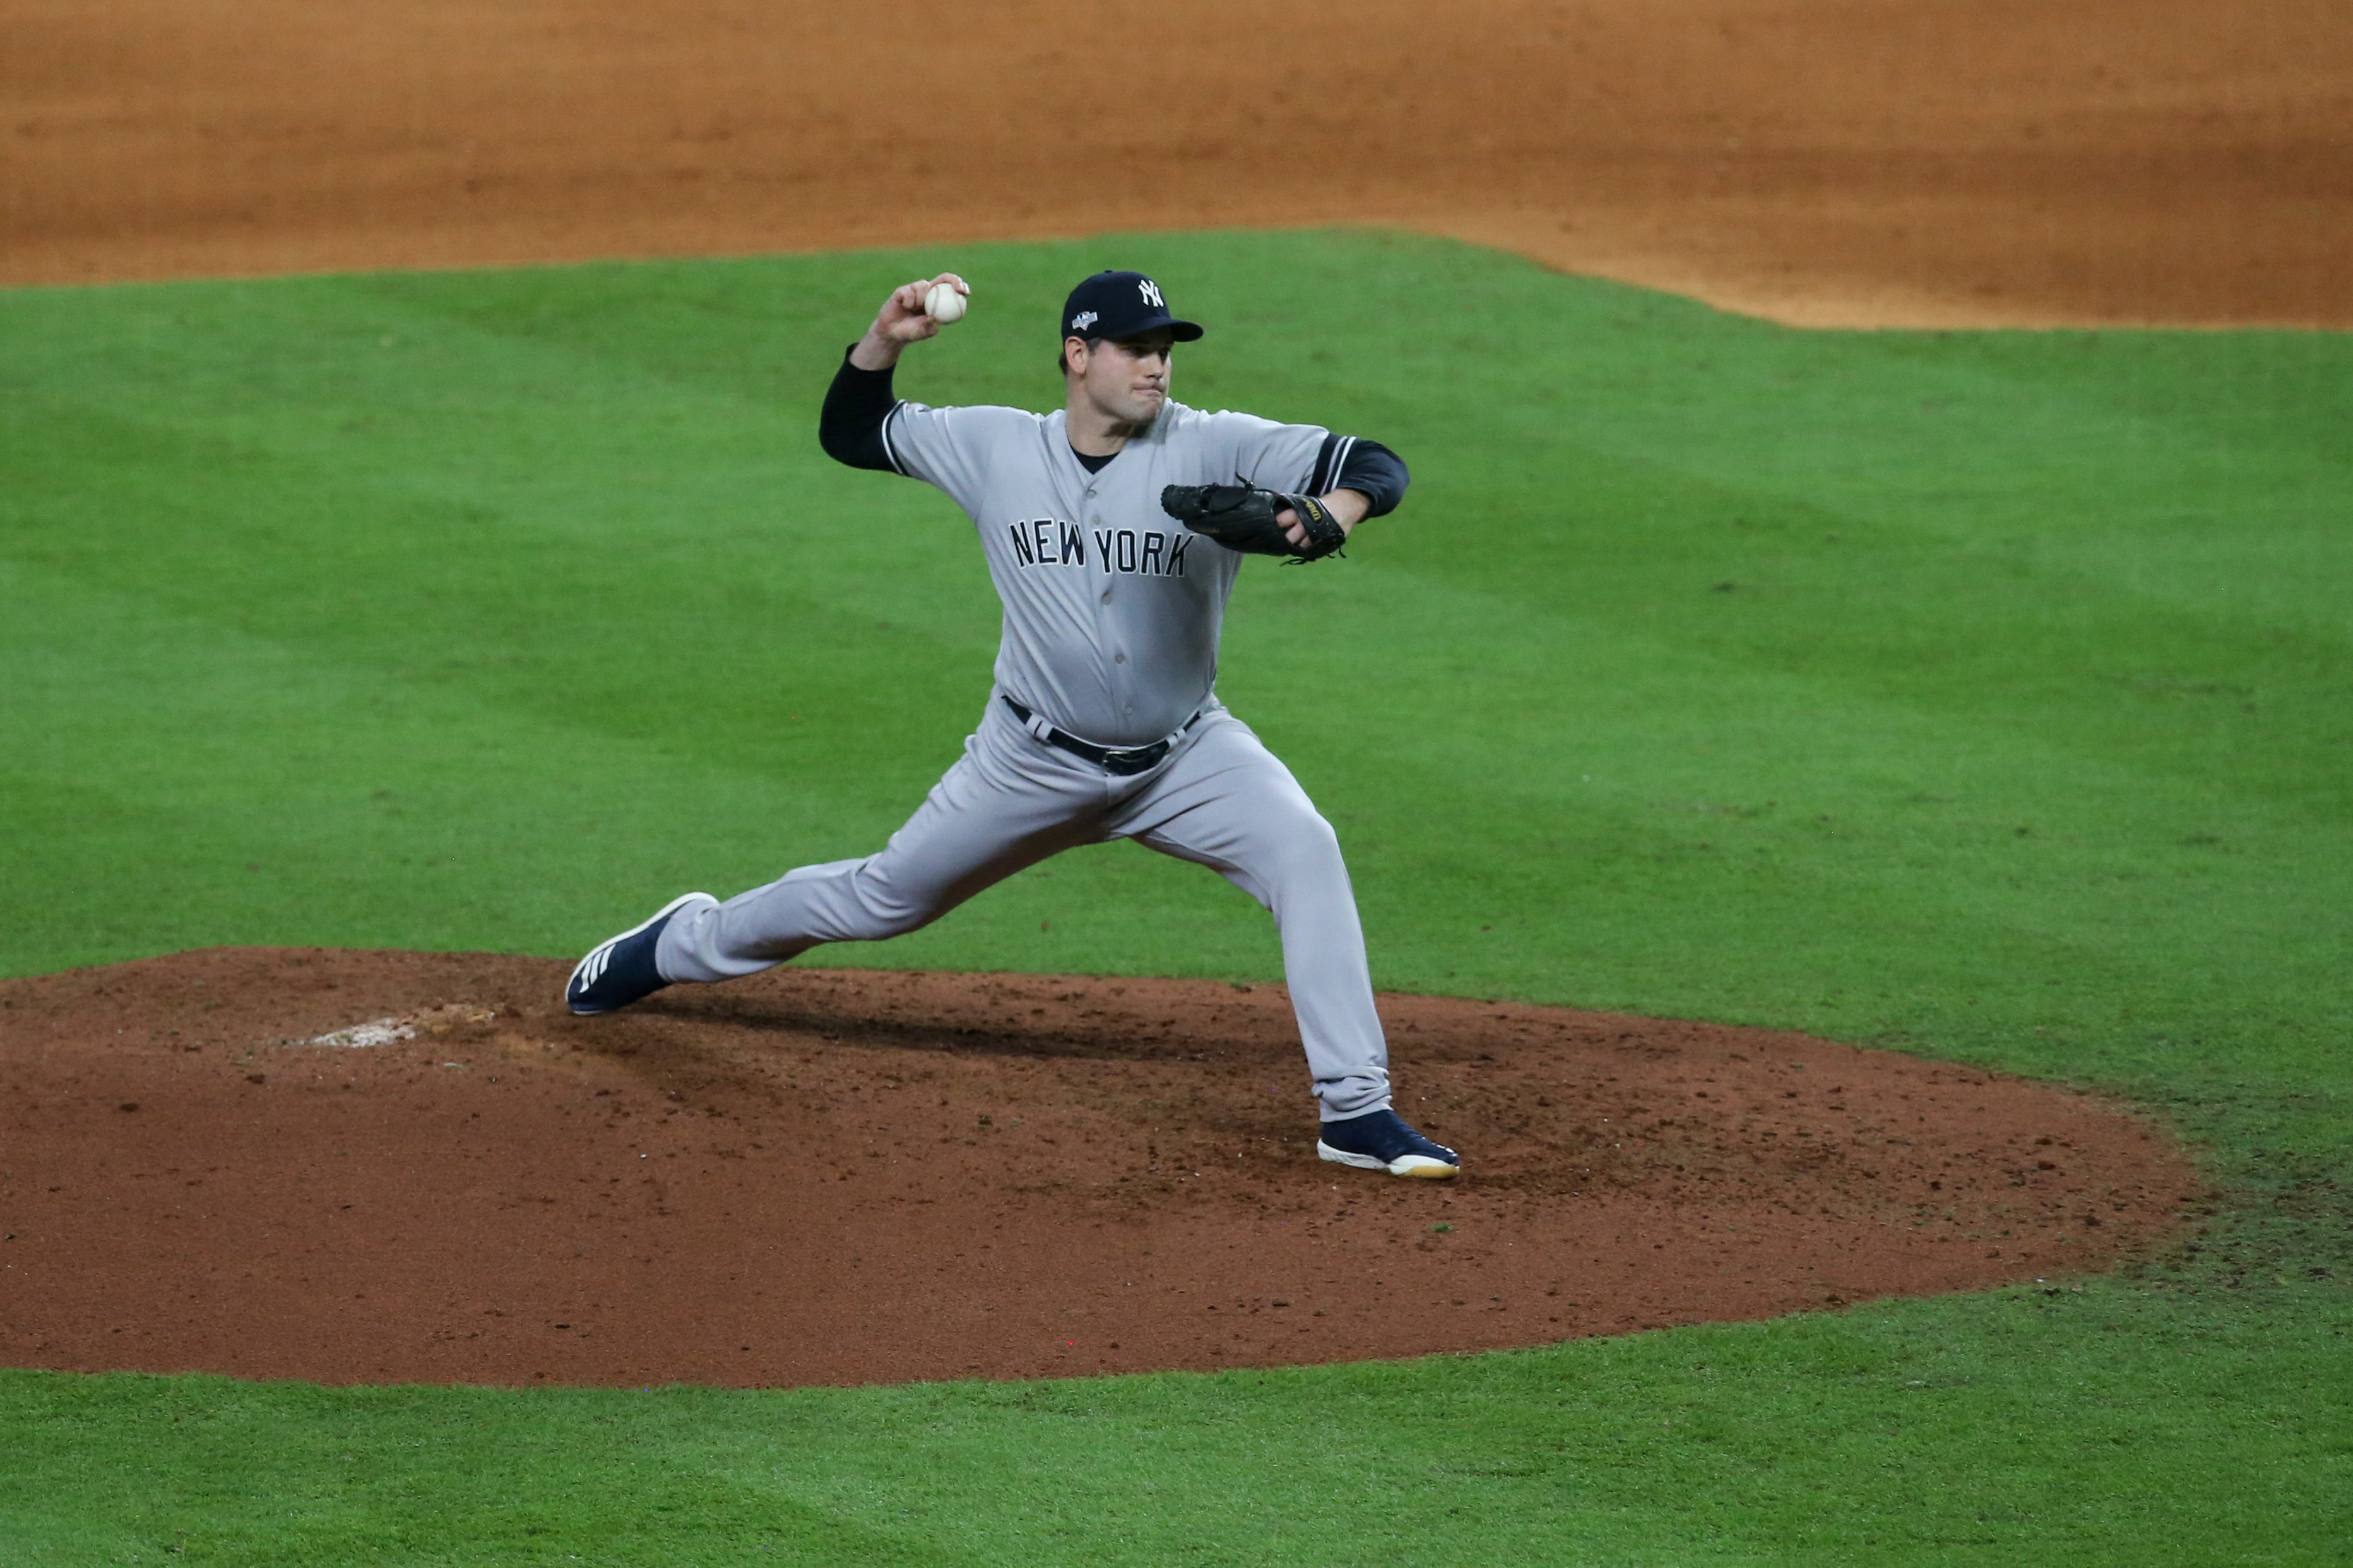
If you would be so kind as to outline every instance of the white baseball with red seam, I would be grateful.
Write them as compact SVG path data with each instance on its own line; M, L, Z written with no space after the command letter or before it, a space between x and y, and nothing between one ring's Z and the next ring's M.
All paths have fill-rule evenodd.
M961 319L967 309L967 297L953 283L944 281L934 284L925 296L924 313L942 325L952 323Z

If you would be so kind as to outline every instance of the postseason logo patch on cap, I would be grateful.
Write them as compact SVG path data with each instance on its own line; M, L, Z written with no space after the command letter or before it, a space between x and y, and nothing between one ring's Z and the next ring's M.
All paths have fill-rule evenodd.
M1083 310L1072 317L1070 323L1071 331L1083 332L1099 319L1097 312L1092 310Z

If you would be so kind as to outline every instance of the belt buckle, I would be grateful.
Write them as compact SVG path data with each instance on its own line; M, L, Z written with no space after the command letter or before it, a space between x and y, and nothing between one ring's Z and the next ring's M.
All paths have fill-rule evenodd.
M1104 751L1103 764L1107 771L1121 776L1128 776L1146 771L1165 756L1169 747L1165 741L1143 747Z

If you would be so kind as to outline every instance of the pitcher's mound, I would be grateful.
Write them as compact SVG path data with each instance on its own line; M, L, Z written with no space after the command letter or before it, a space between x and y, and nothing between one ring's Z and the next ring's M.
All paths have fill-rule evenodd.
M2113 1104L2043 1086L1787 1034L1420 996L1385 996L1402 1112L1467 1157L1459 1183L1405 1182L1318 1162L1302 1058L1282 989L1198 982L784 969L723 987L673 989L617 1016L574 1020L560 1006L564 963L467 954L221 949L0 984L0 1080L5 1086L0 1362L50 1369L190 1371L337 1382L800 1384L1295 1363L1527 1345L1636 1328L1752 1317L2103 1268L2164 1231L2198 1190L2189 1163L2167 1138Z

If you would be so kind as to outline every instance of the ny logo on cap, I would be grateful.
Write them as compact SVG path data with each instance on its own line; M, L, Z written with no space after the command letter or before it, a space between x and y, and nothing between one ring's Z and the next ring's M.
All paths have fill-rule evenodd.
M1161 292L1155 282L1148 279L1140 279L1139 283L1140 291L1145 302L1155 309L1165 309L1165 302Z

